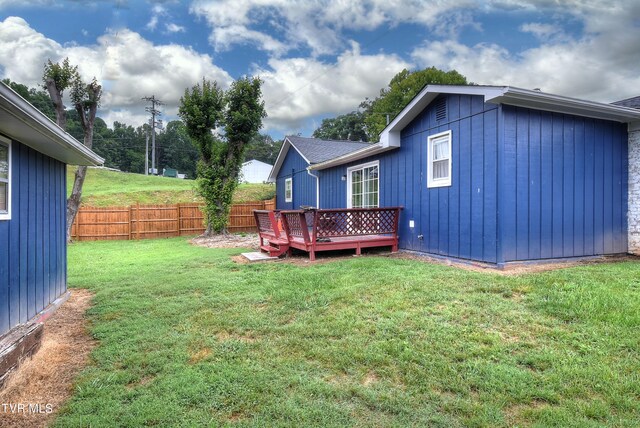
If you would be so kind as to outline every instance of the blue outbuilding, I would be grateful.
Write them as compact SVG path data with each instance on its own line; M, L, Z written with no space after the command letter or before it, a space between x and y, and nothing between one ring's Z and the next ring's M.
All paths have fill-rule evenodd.
M14 327L33 319L59 297L66 293L67 283L66 225L66 164L93 165L102 163L103 159L65 132L48 118L7 86L0 82L0 338Z
M280 209L297 209L301 206L318 207L320 195L318 191L317 181L318 177L307 169L311 166L322 163L335 158L367 148L372 144L345 140L325 140L314 138L308 138L296 136L286 136L276 161L270 173L268 181L276 183L276 206Z
M506 86L464 86L430 85L422 90L383 131L378 143L305 166L309 175L318 176L318 181L300 190L299 201L322 208L403 206L399 229L399 248L448 257L486 262L501 265L508 262L553 259L631 252L629 224L637 221L629 205L638 204L630 196L629 182L639 181L629 175L630 144L638 134L640 111L630 107L594 102ZM277 177L278 195L284 194L285 186ZM291 208L278 198L277 209ZM320 149L324 142L318 141L314 144Z

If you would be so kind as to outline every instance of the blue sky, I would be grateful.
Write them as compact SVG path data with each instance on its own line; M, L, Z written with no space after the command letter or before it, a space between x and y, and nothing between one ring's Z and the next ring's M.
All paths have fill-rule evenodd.
M165 120L174 119L183 90L196 83L204 76L225 86L242 75L258 75L264 80L264 96L269 117L265 121L263 131L277 138L289 133L311 134L323 118L353 111L365 97L375 97L398 71L433 66L446 70L455 69L477 84L511 85L604 102L631 97L640 94L640 2L631 0L613 2L598 0L464 0L412 1L406 0L302 1L264 0L126 1L0 0L0 76L32 86L40 83L43 62L69 57L87 80L95 76L103 83L105 93L100 114L109 124L116 120L137 126L146 119L142 97L154 94L165 102Z

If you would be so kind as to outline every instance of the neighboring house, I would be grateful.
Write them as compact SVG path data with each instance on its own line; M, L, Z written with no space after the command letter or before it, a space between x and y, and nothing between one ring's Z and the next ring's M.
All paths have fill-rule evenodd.
M307 200L319 194L318 208L385 206L403 206L399 228L400 248L442 256L501 264L508 262L565 258L640 251L640 198L628 196L629 181L640 184L640 111L627 107L588 101L506 86L463 86L429 85L422 90L382 132L379 143L309 165L308 172L319 177L316 188L308 188L298 198ZM278 180L278 196L285 192L285 183ZM629 224L638 226L636 239ZM278 199L278 208L288 207Z
M69 135L34 107L5 85L0 82L0 338L12 328L33 319L44 309L67 291L66 224L66 165L100 165L104 160Z
M240 177L240 182L245 183L264 183L268 181L269 174L273 167L272 165L254 159L243 163L241 168Z
M286 136L275 163L269 175L269 182L276 182L276 209L297 209L301 206L309 206L318 207L320 195L318 191L317 177L308 170L310 166L370 147L371 143L356 142L345 140L324 140L313 138L307 138L295 136Z

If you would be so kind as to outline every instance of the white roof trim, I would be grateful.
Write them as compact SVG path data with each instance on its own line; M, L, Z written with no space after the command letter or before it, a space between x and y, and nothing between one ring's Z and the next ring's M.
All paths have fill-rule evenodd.
M381 142L367 147L324 162L311 165L306 169L311 170L320 170L340 165L365 158L371 156L390 150L397 148L397 147L384 146Z
M7 136L48 156L68 164L81 165L96 165L104 163L104 159L99 156L63 130L46 116L5 84L0 83L0 131Z
M484 96L484 101L497 104L505 104L555 112L615 121L626 123L640 120L640 111L636 109L609 104L583 100L536 91L507 86L428 85L387 125L380 135L380 143L385 147L400 147L400 132L440 94L459 94L480 95Z
M281 169L282 165L290 147L293 147L307 163L308 164L312 164L295 146L289 139L288 137L285 137L284 141L279 153L270 173L267 182L275 182L280 169Z

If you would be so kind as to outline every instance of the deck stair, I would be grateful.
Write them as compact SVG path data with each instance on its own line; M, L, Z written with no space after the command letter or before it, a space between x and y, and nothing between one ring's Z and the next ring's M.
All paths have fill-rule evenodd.
M271 257L278 257L286 253L290 252L290 246L289 241L284 234L279 223L279 212L270 210L254 210L254 215L259 232L260 242L260 247L261 251L265 252Z

